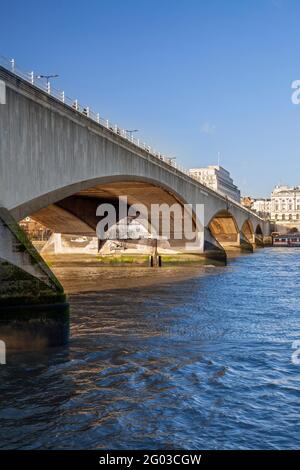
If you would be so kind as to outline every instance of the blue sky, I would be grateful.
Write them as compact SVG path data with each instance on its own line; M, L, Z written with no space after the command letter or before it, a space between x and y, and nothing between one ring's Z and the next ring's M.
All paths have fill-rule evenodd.
M217 153L221 153L221 164L229 170L244 194L267 196L275 184L282 183L300 186L300 107L291 103L291 81L300 78L299 34L300 4L298 0L176 0L52 1L15 1L1 3L0 54L15 58L21 66L39 73L59 73L56 86L122 127L140 129L139 136L161 151L176 157L185 167L204 166L217 163Z

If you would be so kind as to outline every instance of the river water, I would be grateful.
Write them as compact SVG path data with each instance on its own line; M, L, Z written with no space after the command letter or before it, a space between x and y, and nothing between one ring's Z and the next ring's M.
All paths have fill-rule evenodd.
M71 321L71 340L68 347L32 353L16 353L7 357L7 365L0 366L0 412L1 448L42 449L80 448L147 449L258 449L281 449L300 448L299 406L300 402L300 366L292 362L292 342L300 338L299 310L300 306L300 249L270 249L233 259L227 267L188 268L184 267L154 269L138 268L59 267L56 272L69 293L72 310Z

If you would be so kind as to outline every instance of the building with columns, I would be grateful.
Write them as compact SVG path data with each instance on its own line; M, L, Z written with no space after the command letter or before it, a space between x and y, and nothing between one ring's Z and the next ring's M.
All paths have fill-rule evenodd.
M300 187L276 186L273 191L271 197L271 220L291 228L295 227L300 229Z

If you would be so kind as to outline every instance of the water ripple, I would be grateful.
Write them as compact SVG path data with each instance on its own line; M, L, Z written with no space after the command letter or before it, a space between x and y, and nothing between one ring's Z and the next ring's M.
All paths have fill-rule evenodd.
M11 355L7 366L0 368L1 379L0 390L1 448L45 449L62 448L147 448L151 449L168 448L247 449L261 448L272 449L297 448L300 444L299 409L300 367L291 363L292 342L300 337L299 312L299 292L300 250L258 250L254 255L237 258L226 268L166 268L159 269L127 268L60 268L56 271L69 292L72 309L71 341L69 347L37 353Z

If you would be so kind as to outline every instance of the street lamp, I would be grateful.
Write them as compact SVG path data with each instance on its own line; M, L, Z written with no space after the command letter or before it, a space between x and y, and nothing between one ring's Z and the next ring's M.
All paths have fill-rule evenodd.
M173 165L173 161L176 160L176 157L168 157L168 163L171 165Z
M47 92L50 94L51 89L50 80L52 78L56 78L60 76L58 74L54 74L52 75L37 75L36 78L39 79L44 79L42 78L46 79Z
M139 131L138 129L134 129L132 130L125 130L126 133L129 134L130 139L132 140L133 138L133 133L135 133Z

